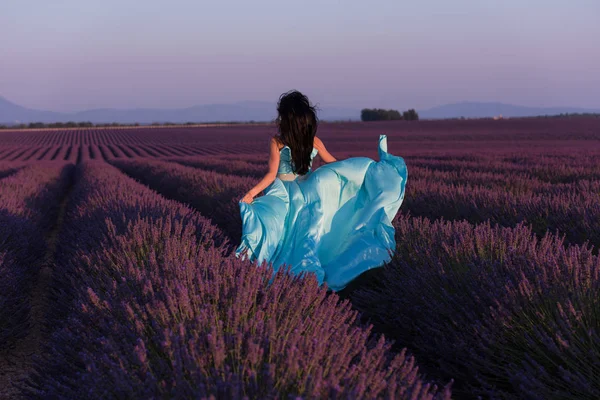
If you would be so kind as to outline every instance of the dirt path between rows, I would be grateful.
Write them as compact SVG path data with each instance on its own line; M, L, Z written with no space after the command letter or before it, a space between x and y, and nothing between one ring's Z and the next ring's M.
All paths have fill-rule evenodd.
M44 343L47 338L47 334L44 330L44 324L49 305L48 297L53 271L52 265L54 260L60 231L64 218L67 204L73 184L67 190L65 195L61 202L56 223L47 236L47 248L38 277L37 281L32 289L30 296L31 308L29 316L31 323L27 336L17 342L14 348L9 350L8 354L0 359L0 400L9 399L22 399L20 392L13 384L26 379L33 367L33 355L40 352Z

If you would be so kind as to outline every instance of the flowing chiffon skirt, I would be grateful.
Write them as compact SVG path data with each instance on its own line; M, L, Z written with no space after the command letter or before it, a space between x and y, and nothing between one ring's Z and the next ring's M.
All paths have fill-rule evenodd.
M240 202L240 211L243 225L241 243L235 252L237 256L261 263L265 261L272 264L276 271L283 266L290 266L292 273L314 273L320 284L324 282L334 291L340 290L364 271L381 266L390 259L395 249L395 232L392 222L403 201L407 179L407 168L403 158L387 153L387 135L381 135L379 139L379 162L365 157L355 157L324 165L293 181L283 181L278 178L265 190L264 196L258 197L250 204Z

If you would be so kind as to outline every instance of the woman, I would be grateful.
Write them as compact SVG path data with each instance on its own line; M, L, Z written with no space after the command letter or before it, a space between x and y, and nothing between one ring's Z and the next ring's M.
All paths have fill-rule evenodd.
M279 98L277 124L279 134L271 139L268 173L239 201L243 227L242 239L235 255L258 261L271 263L276 270L283 265L291 267L291 273L314 273L320 284L324 282L334 291L338 291L363 272L389 261L395 248L394 228L391 223L403 201L408 170L403 159L387 153L387 138L382 134L379 139L379 162L363 157L356 157L338 161L329 153L321 140L316 136L318 121L315 110L305 95L297 91L290 91ZM312 161L318 153L326 164L312 172ZM264 196L254 198L264 190Z

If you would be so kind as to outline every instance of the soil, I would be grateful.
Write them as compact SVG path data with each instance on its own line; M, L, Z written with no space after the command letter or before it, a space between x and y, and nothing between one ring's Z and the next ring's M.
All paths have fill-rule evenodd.
M64 218L70 188L61 202L57 220L54 226L47 236L47 251L41 264L41 268L30 295L31 308L29 317L30 321L30 328L26 336L18 341L13 348L9 349L7 353L0 355L0 400L9 399L20 399L24 398L18 388L14 384L27 378L33 367L33 355L40 353L47 338L47 334L44 329L49 302L48 296L53 272L52 267L57 247L59 234Z

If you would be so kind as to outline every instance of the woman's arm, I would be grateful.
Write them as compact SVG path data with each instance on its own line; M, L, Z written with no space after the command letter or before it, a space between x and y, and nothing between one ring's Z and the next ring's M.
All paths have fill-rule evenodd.
M270 144L270 153L268 167L269 168L263 179L251 189L247 193L241 200L246 203L251 203L256 196L266 188L275 180L277 176L277 172L279 167L280 157L279 149L275 138L272 138Z
M337 161L327 150L325 146L321 140L317 137L315 135L314 142L314 146L318 151L318 153L323 161L326 163L329 163Z

